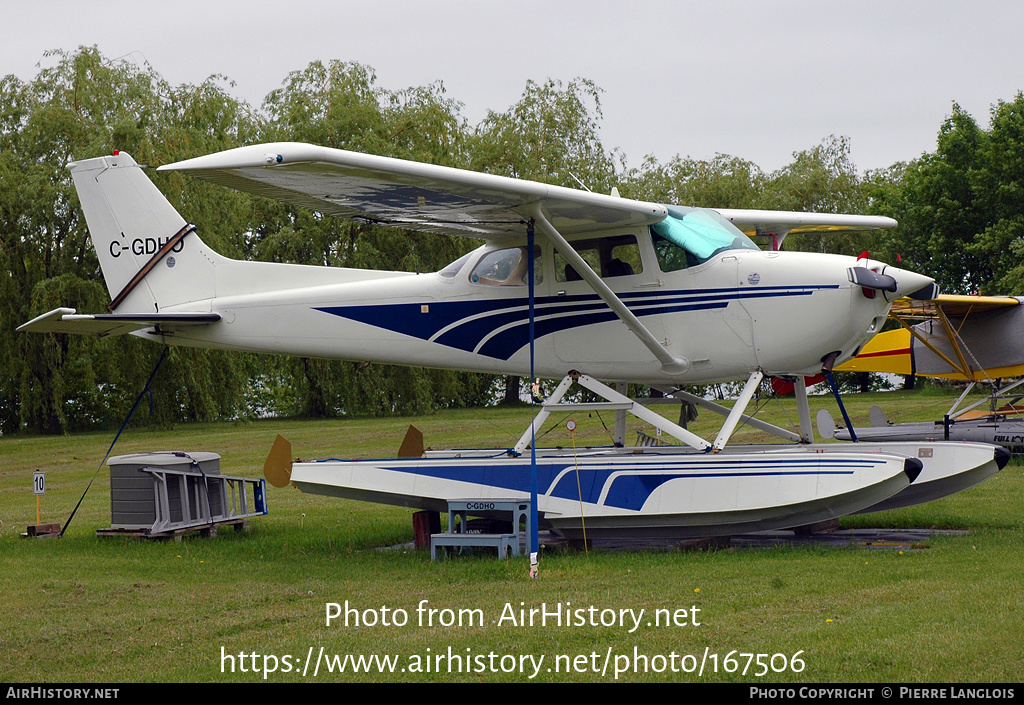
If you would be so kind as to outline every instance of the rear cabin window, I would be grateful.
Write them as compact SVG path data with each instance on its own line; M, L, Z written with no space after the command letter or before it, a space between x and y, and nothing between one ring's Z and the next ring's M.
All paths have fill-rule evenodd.
M592 269L604 279L642 273L640 253L636 238L631 234L580 241L571 243L576 251ZM556 251L554 257L556 281L565 282L582 280L582 276Z
M444 278L454 278L466 263L473 253L470 252L451 263L437 273Z

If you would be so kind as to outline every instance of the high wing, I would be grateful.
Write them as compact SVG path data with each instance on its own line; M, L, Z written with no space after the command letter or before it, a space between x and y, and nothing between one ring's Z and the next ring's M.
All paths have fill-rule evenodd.
M565 234L655 223L667 215L665 206L493 175L299 143L273 143L247 146L162 166L157 170L183 171L202 179L324 213L350 219L363 219L408 229L467 236L488 240L523 234L534 204L541 203L552 225Z
M749 236L774 236L775 240L774 249L779 249L788 234L822 231L860 231L893 228L898 224L894 219L882 216L867 216L861 215L775 211L751 209L715 209L724 217Z
M471 171L304 144L287 142L247 146L162 166L158 170L181 171L209 181L339 217L366 220L416 230L474 237L488 240L523 235L525 223L534 217L534 207L540 203L551 225L564 235L660 222L668 213L663 205ZM886 217L737 209L716 209L747 234L775 235L778 246L788 233L818 230L867 230L895 227L896 221Z
M214 313L194 314L77 314L74 308L58 308L39 316L20 326L16 330L38 333L66 333L104 337L123 334L148 329L157 329L165 332L182 327L211 324L221 320L221 315Z
M865 345L859 354L836 368L841 371L878 372L935 377L968 381L1024 375L1024 307L1020 298L1005 296L973 296L943 295L928 301L902 299L895 301L889 315L900 323L901 328L879 334Z

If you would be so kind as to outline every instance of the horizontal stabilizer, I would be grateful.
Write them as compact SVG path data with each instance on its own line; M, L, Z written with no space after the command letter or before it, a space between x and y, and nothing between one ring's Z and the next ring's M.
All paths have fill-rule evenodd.
M76 314L75 309L69 308L57 308L20 326L17 330L39 333L61 333L98 336L102 337L125 334L144 329L158 327L165 330L171 330L187 326L207 325L221 320L221 315L214 313L116 314Z

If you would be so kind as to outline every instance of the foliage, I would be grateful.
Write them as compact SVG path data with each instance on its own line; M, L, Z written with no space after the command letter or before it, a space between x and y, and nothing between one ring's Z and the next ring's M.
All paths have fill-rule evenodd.
M813 148L795 153L792 163L774 172L766 173L753 163L734 156L719 154L707 161L677 156L664 165L652 156L647 156L641 166L628 172L628 181L622 190L624 195L644 200L697 207L744 208L840 213L863 213L868 203L866 187L850 158L850 147L848 138L830 136ZM786 249L831 252L860 253L870 235L852 236L848 233L793 235L786 240Z
M529 80L520 100L503 113L491 111L474 131L469 143L471 154L470 167L475 170L569 187L577 187L581 184L591 191L607 193L615 183L615 156L604 148L598 135L601 116L600 89L590 80L576 78L565 86L559 81L549 79L543 85Z
M5 402L0 409L0 431L7 434L19 429L52 432L114 423L142 387L160 351L133 338L105 341L67 339L62 336L29 336L13 333L18 324L62 304L96 312L105 306L98 266L65 164L80 155L107 153L116 148L132 152L140 163L155 164L184 156L195 149L210 150L236 146L254 135L252 115L218 85L216 76L200 86L171 87L151 67L104 59L95 48L83 48L75 53L53 53L57 63L26 84L12 76L4 77L0 103L0 249L9 277L3 285L9 292L1 321L5 349L2 364ZM221 418L235 412L246 383L241 360L208 351L180 350L167 365L159 383L166 393L155 395L154 418L166 421ZM227 254L238 250L235 239L248 227L240 196L224 195L198 185L174 189L166 178L155 177L178 207L200 216L205 238Z
M755 208L765 188L767 177L756 164L728 155L718 154L709 162L676 156L666 164L660 164L651 154L646 157L641 167L630 171L628 193L630 197L656 202L702 207L737 208Z
M769 209L831 213L864 213L867 205L864 185L850 157L850 146L848 138L831 136L812 149L794 153L794 162L772 174L758 207ZM787 249L830 253L858 254L867 248L872 236L867 233L857 235L842 231L832 233L796 234L789 237L785 244Z
M982 130L973 118L955 104L939 131L936 152L925 154L911 164L894 166L889 172L874 175L871 186L877 210L898 219L901 227L879 237L884 252L891 257L898 254L906 267L932 275L946 293L969 294L1019 294L1024 283L1024 268L1021 264L1024 245L1024 97L1020 93L1011 103L1000 102L992 108L989 130Z
M1024 94L1019 93L1013 102L999 102L992 110L991 125L980 151L980 168L972 179L981 211L985 214L983 223L985 227L968 251L971 256L980 259L987 259L993 278L991 287L983 286L987 293L1019 294L1024 284L1024 169Z

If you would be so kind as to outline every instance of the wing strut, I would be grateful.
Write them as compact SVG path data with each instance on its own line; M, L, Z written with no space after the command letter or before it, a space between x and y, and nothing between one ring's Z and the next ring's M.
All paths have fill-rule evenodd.
M743 412L758 388L764 374L759 370L755 370L749 377L714 442L711 452L716 453L722 450L743 417Z
M539 203L534 203L533 210L535 223L561 254L623 322L630 329L661 363L662 370L668 374L679 375L685 374L690 369L690 362L685 358L675 356L665 348L626 306L554 227L546 218Z

